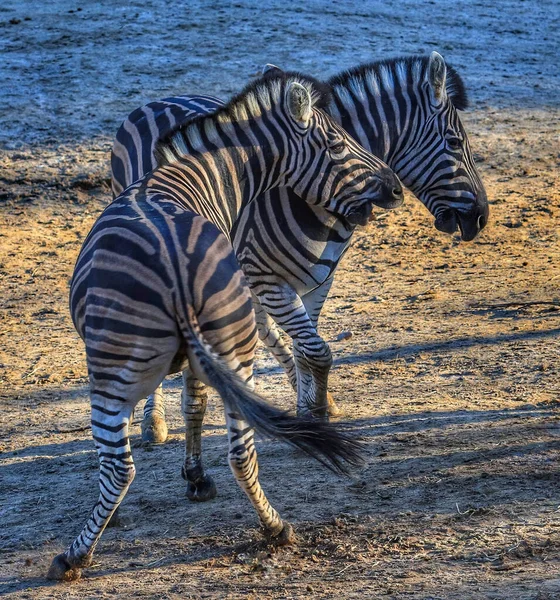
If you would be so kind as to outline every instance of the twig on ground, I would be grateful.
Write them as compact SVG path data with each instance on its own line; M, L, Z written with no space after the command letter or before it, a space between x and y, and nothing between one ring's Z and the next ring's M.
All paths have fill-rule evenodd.
M90 423L86 425L74 428L66 429L58 429L54 431L54 433L59 434L73 433L85 431L91 428L91 427Z

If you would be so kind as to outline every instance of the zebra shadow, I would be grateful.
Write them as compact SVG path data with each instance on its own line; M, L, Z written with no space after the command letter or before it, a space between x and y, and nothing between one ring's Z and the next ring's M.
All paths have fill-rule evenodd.
M545 405L498 410L424 412L359 419L343 426L363 438L367 465L350 480L329 473L298 451L286 451L278 442L258 441L261 481L271 501L287 519L319 530L340 512L390 521L407 510L420 516L436 514L477 514L502 504L530 505L537 498L544 505L553 501L560 491L555 475L555 461L560 445L555 406ZM257 534L254 515L230 474L226 458L227 440L223 432L204 435L206 463L217 484L220 495L209 504L194 504L186 502L184 483L179 476L182 454L182 440L172 438L168 444L144 451L134 451L138 474L123 504L123 513L133 522L126 527L106 530L93 569L88 572L86 581L127 572L144 572L164 566L205 564L213 560L262 549L265 544ZM31 562L28 576L1 576L0 593L51 586L43 577L49 561L80 527L97 495L97 457L90 438L55 444L43 444L3 457L0 474L3 484L0 494L4 527L0 535L0 551L11 559ZM532 439L531 432L541 431L541 439ZM152 553L163 558L154 561Z
M341 354L335 358L334 365L355 364L379 361L388 361L418 354L418 353L427 354L443 351L452 352L479 346L497 346L513 342L533 340L544 340L552 338L560 338L560 328L554 328L546 330L519 332L499 335L485 336L472 336L457 338L452 340L427 342L400 346L394 346L360 354Z

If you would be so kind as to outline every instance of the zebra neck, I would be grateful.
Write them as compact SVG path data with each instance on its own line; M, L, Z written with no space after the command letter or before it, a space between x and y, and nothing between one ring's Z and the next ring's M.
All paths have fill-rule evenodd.
M355 139L363 146L391 167L396 158L406 132L406 124L414 119L412 104L400 102L392 89L380 89L374 94L364 82L361 87L359 95L353 92L352 87L356 87L356 81L351 79L351 86L338 85L333 88L333 99L328 109L331 116Z
M177 168L185 179L192 179L195 183L193 191L198 194L198 188L203 191L196 204L209 208L200 214L208 218L214 214L213 222L228 236L234 224L244 207L266 191L282 182L285 169L278 169L278 163L286 149L272 144L269 133L275 133L269 122L266 126L256 117L242 121L231 121L226 114L211 114L188 124L157 145L156 150L157 163L170 170Z
M230 239L233 227L243 209L268 187L265 181L266 169L260 148L233 146L200 152L194 151L177 158L171 163L165 164L154 171L147 186L156 191L168 191L179 188L180 193L174 195L180 205L204 217L213 223Z

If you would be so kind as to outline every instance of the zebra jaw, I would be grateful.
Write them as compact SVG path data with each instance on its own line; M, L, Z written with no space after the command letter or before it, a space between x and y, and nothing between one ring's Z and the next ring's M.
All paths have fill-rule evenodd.
M355 226L359 225L364 226L369 222L375 219L373 212L373 207L377 206L389 211L402 205L404 199L401 187L393 189L389 197L389 193L382 187L382 192L378 198L366 201L361 205L353 207L350 211L343 215L336 215L343 217L351 226Z
M345 215L341 215L351 226L355 226L359 225L364 226L372 219L373 211L373 202L366 202L359 206L352 208L352 210Z

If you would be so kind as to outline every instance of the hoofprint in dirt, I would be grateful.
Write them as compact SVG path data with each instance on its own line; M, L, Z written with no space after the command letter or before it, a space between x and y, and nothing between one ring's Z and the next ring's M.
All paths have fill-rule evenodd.
M559 20L553 2L468 3L450 12L448 2L369 2L357 11L355 3L308 3L297 9L278 2L191 3L181 16L170 3L97 3L82 7L68 0L45 4L5 1L0 9L2 56L0 102L10 110L0 110L0 234L0 446L0 593L13 598L97 598L125 592L129 597L206 598L405 598L550 600L560 598L560 486L558 482L560 371L560 292L558 132L560 128L555 37ZM326 305L321 331L332 343L336 363L329 385L352 427L365 438L369 465L351 481L339 479L277 443L259 443L261 478L269 498L296 527L299 543L277 551L263 543L251 510L228 470L222 406L213 396L204 434L208 462L220 493L210 504L188 504L180 472L183 428L179 407L179 379L166 382L172 438L167 446L134 449L138 473L123 507L124 527L106 531L92 568L78 585L53 587L44 579L50 560L76 536L97 496L97 460L88 428L89 408L83 346L72 328L67 307L68 280L84 236L108 200L110 138L126 114L140 103L175 93L205 92L227 97L266 61L325 77L360 61L433 50L441 51L466 79L474 107L464 118L491 203L491 222L479 240L467 246L434 231L431 217L411 197L398 213L386 214L357 234ZM257 388L281 407L293 408L293 395L275 363L261 351ZM352 331L352 338L335 342L341 331Z

